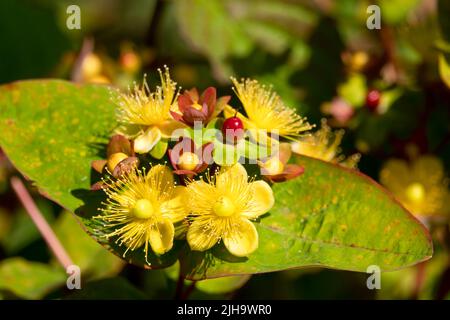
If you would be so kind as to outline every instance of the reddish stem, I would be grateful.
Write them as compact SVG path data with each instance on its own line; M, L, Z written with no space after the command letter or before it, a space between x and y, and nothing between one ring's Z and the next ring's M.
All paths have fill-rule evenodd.
M15 177L11 177L11 184L14 191L34 223L42 236L53 253L61 265L66 269L73 264L71 259L47 222L38 208L22 182L19 178Z
M415 285L413 290L412 299L416 300L419 298L421 290L422 290L426 275L426 262L422 262L416 266L417 273L416 274Z

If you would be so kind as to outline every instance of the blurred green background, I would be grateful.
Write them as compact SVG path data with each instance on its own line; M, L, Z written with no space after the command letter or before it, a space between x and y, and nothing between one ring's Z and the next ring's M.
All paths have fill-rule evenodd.
M330 126L347 130L341 145L344 154L361 153L360 171L379 181L381 170L392 157L413 161L425 154L431 155L447 173L450 168L450 62L450 2L433 0L176 0L171 1L145 0L1 0L0 8L0 84L31 78L61 78L79 82L109 83L124 88L147 73L150 82L156 81L155 70L164 65L169 66L173 77L182 88L216 86L222 94L231 94L229 76L251 77L273 86L287 104L317 125L326 117ZM70 214L41 196L30 186L34 199L73 260L82 268L82 290L68 290L65 285L66 273L59 266L9 186L10 177L18 174L0 151L0 298L41 299L92 299L113 298L156 299L173 298L176 285L176 266L167 271L147 271L125 264L88 237ZM428 262L404 270L382 275L381 290L368 290L366 284L367 274L311 268L197 284L190 297L204 299L228 298L265 299L450 299L449 221L447 212L433 212L425 217L415 212L430 229L435 245L435 256ZM366 27L367 7L376 3L381 9L381 30L370 30ZM79 5L81 16L81 29L69 30L66 25L68 5ZM382 96L377 107L372 109L367 103L367 93L374 89ZM444 173L441 187L448 189Z

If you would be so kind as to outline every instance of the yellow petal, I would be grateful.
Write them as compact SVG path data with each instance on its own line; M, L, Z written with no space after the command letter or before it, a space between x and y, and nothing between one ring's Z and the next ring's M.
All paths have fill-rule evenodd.
M252 189L253 197L245 210L240 214L250 219L256 218L261 215L269 211L273 207L275 199L274 198L273 192L271 188L265 181L260 180L251 183L250 186Z
M188 210L186 204L189 200L188 199L187 188L183 186L177 186L171 190L171 198L167 201L163 202L160 207L160 210L163 216L169 219L174 223L182 220L188 215Z
M212 207L213 203L217 197L217 192L216 188L212 185L201 180L197 180L189 183L187 192L190 197L186 204L189 208L190 212L196 215L207 215L211 214Z
M134 150L136 153L140 153L140 154L149 152L158 142L161 138L161 132L157 127L153 126L135 139L134 142Z
M212 226L211 228L205 229L205 223L199 220L195 220L189 227L186 238L191 250L198 251L206 251L212 247L216 244L220 237L220 231Z
M149 239L150 245L152 249L155 253L160 255L165 253L171 249L173 245L173 241L175 232L173 223L168 219L162 219L155 224L155 226L152 226L149 232Z
M228 189L231 183L241 181L247 182L248 178L246 170L239 162L233 165L228 167L223 167L223 168L216 178L216 187L220 190Z
M247 256L253 252L258 248L258 234L256 229L253 223L246 219L236 219L233 225L233 229L228 232L223 237L224 244L231 254L239 257L243 257Z
M158 125L159 130L160 129L162 137L167 138L169 138L173 136L177 136L177 132L175 131L179 130L178 135L182 133L183 133L183 129L187 127L182 123L171 119L163 122L162 124Z

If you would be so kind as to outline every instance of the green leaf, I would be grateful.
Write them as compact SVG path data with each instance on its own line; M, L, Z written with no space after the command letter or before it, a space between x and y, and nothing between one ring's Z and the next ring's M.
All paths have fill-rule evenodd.
M150 155L156 159L158 159L158 160L163 158L167 150L168 146L168 140L166 139L161 139L154 147L150 152Z
M230 58L241 58L248 57L256 45L273 54L278 55L291 48L298 48L314 27L318 19L317 14L304 5L290 4L284 1L260 0L237 1L233 0L226 1L214 0L180 0L173 2L174 16L171 20L176 20L182 37L191 50L201 54L208 58L213 68L215 77L224 82L228 81L227 77L233 72L230 62Z
M0 145L18 170L37 185L41 193L49 197L68 210L76 213L77 218L82 222L87 232L106 248L122 258L126 248L117 246L113 239L107 240L103 235L98 233L97 223L93 216L98 215L98 209L105 198L104 192L90 192L90 187L95 176L90 167L92 160L106 158L106 143L116 126L115 107L111 100L112 91L109 87L100 85L79 85L59 80L42 80L17 82L0 87ZM172 264L176 259L176 249L162 257L149 253L151 268L157 268ZM142 249L126 254L126 260L135 265L147 266Z
M418 299L423 300L430 300L436 298L436 289L442 280L442 276L447 267L448 256L443 252L437 252L430 261L425 264L416 266L393 272L383 273L381 278L382 290L377 290L377 297L382 300L403 299L412 299L415 291L416 281L420 268L424 268L426 271L426 276L420 290Z
M383 91L383 93L381 97L378 109L380 114L383 114L387 112L390 108L402 94L403 90L399 88L393 88L395 89L387 90Z
M218 68L221 77L225 80L229 72L228 67L225 62L226 58L231 55L242 56L248 55L253 46L252 42L245 36L240 28L238 23L231 17L222 1L214 0L181 0L173 3L175 15L182 37L186 40L187 45L191 46L192 50L204 55L210 60L211 64Z
M64 299L71 300L93 300L91 299L100 300L106 299L123 300L142 300L148 297L141 291L128 282L125 278L117 277L116 278L104 279L92 282L87 283L81 290L76 290L71 294Z
M2 242L4 248L8 255L14 255L36 240L41 238L41 235L33 222L23 207L20 207L14 214L9 231ZM44 217L50 224L54 219L52 212L52 208L49 202L39 198L36 202L36 204Z
M21 258L11 258L2 261L0 264L0 291L5 290L11 292L18 297L29 299L37 299L41 298L52 290L64 283L66 279L66 275L63 269L36 262L27 261Z
M338 95L346 100L350 104L355 108L364 106L363 105L366 97L367 91L366 81L364 76L360 74L352 74L349 78L345 83L341 84L338 88Z
M197 148L215 140L218 129L215 128L216 121L214 120L207 125L207 127L201 129L191 128L186 128L180 131L180 135L175 136L177 137L188 137L193 140L196 147ZM172 137L172 141L175 138L175 137Z
M270 151L269 148L261 144L257 144L252 142L253 141L245 140L241 140L241 142L237 144L236 148L240 155L241 155L245 156L245 158L255 160L270 155Z
M251 275L243 275L241 276L234 276L210 279L199 281L196 284L196 288L199 290L209 294L222 294L234 291L240 288L250 279Z
M241 156L240 149L233 145L227 143L223 143L217 139L215 139L214 143L213 156L214 162L220 165L229 165L235 163L239 160Z
M394 200L387 192L374 182L360 173L307 157L300 157L297 162L305 167L305 173L300 177L290 181L274 185L275 205L267 216L261 218L256 224L259 236L259 248L247 258L238 258L229 255L222 244L217 246L207 253L186 251L186 257L181 260L181 271L188 279L204 279L232 275L260 273L309 266L320 266L337 269L365 272L368 266L377 265L384 271L395 270L429 259L432 254L432 245L430 237L424 226Z
M389 24L398 24L404 21L411 12L420 4L420 0L379 0L379 4L381 11L381 19L383 19Z

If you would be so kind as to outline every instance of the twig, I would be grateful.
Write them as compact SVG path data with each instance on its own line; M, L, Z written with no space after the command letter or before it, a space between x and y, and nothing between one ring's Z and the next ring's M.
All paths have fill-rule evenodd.
M175 299L177 300L181 300L183 295L184 282L184 278L181 273L180 271L179 274L176 286Z
M195 288L196 284L196 281L192 281L192 282L184 292L182 295L181 300L187 300L188 298Z
M415 282L413 290L412 297L411 298L415 300L419 299L421 290L422 290L426 275L426 262L422 262L416 266L417 273L416 274Z
M11 183L12 187L22 204L33 221L40 233L55 256L61 265L66 269L73 264L71 259L49 225L38 208L22 182L19 178L15 177L11 177Z

